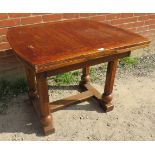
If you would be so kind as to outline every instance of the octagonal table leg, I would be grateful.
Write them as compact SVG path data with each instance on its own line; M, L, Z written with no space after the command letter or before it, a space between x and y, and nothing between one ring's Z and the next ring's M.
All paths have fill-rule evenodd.
M37 87L38 103L39 110L40 114L40 120L43 127L43 128L45 135L47 135L53 133L55 131L53 125L53 119L51 114L50 113L49 100L48 91L48 87L46 74L42 73L38 74L36 74Z
M107 71L106 75L106 79L105 83L104 92L102 96L102 100L101 104L103 108L105 111L106 112L113 110L114 106L112 103L112 94L113 88L115 77L117 67L118 59L114 59L116 60L113 60L109 62L108 63Z

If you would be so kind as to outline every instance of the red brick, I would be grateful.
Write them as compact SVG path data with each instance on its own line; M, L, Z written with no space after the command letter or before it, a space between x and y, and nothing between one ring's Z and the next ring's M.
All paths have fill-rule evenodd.
M111 21L108 20L107 22L106 20L103 22L111 25Z
M143 15L145 16L140 16L138 17L138 21L143 21L151 19L150 18L150 16L148 15Z
M24 25L29 24L33 24L42 22L42 20L41 16L35 16L35 17L21 18L21 24Z
M154 35L155 35L155 30L151 30L150 32Z
M95 16L97 14L95 13L80 13L80 17L84 17ZM103 14L98 14L101 15Z
M115 25L120 24L126 23L135 22L137 21L137 17L132 17L130 18L126 18L114 20L111 21L111 24Z
M31 15L33 16L40 15L46 15L48 13L32 13Z
M0 43L0 51L4 50L9 49L11 48L9 44L10 43L4 42L6 43Z
M7 27L16 26L20 24L20 19L11 19L9 20L4 20L0 21L0 28L3 27Z
M149 29L155 29L155 25L151 25L150 24Z
M139 27L144 25L144 22L140 21L134 23L130 23L130 26L133 27Z
M96 15L107 15L111 13L109 13L96 13ZM93 14L94 14L94 13L93 12Z
M9 13L9 17L12 18L23 17L27 17L31 15L30 13Z
M145 22L146 25L151 25L155 24L155 19L151 19L146 21Z
M134 16L142 16L146 15L146 13L134 13Z
M116 26L127 29L129 28L132 28L139 27L144 25L144 23L140 21L137 22L129 23L118 25Z
M45 21L46 22L47 21L51 21L60 20L62 18L62 14L48 14L50 15L46 15L42 16L44 22Z
M149 14L150 18L151 19L155 19L155 14Z
M134 14L132 13L122 13L121 16L121 18L124 18L133 17Z
M105 17L106 19L105 15L99 15L101 16L96 16L90 17L91 20L100 21L105 21Z
M6 34L8 29L6 28L0 28L0 35L5 35Z
M119 19L121 16L120 12L119 14L113 13L111 14L107 14L106 16L106 20L108 20Z
M75 18L79 18L79 14L77 13L64 13L62 16L62 18L67 19Z
M144 22L138 21L139 22L131 23L129 24L133 27L139 27L144 25Z
M149 27L148 26L145 26L141 27L137 27L137 32L147 31Z
M8 14L6 13L0 13L0 20L5 19L9 18L8 17Z

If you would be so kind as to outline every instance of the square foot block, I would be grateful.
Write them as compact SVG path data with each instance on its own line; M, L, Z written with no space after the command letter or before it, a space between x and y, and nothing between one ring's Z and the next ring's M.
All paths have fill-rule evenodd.
M47 136L55 132L55 128L52 127L52 125L50 126L45 126L43 127L44 135Z
M101 106L105 112L109 112L113 110L114 109L114 105L110 103L106 104L103 102L99 103L101 104Z

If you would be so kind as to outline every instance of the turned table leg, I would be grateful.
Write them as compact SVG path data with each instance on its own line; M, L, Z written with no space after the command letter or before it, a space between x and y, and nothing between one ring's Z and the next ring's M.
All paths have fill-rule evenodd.
M27 78L28 86L29 87L28 94L31 102L31 104L34 99L36 95L36 88L35 75L34 71L30 69L27 67L25 67L26 74Z
M83 68L82 73L80 84L81 88L82 87L86 84L90 83L90 78L89 73L90 67L85 67L87 68Z
M42 124L45 135L47 135L54 132L53 121L52 115L50 113L49 100L48 91L48 87L46 74L42 73L38 74L36 74L37 87L37 91L38 97L40 117L41 124Z
M116 71L118 60L117 58L116 60L115 60L108 62L107 72L106 74L106 78L104 92L102 96L102 100L101 104L105 111L107 112L113 110L114 107L112 103L111 104L112 98L112 94L114 82Z

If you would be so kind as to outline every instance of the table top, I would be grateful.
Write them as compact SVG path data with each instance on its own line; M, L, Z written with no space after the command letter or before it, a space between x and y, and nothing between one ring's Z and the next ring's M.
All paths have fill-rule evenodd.
M83 57L87 58L87 55L93 58L93 54L101 53L106 55L118 50L137 46L147 44L149 43L149 40L137 34L103 23L91 20L77 19L78 20L65 21L45 23L25 26L15 27L9 29L8 32L7 37L10 44L13 49L18 56L23 59L27 62L32 65L44 65L50 63L57 63L63 61L65 64L65 60L77 59Z

